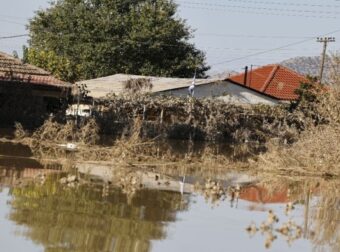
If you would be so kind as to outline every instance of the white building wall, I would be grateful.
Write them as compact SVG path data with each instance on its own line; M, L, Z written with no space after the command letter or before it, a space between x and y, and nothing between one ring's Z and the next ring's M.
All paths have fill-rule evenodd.
M279 101L254 91L231 82L225 81L220 81L220 82L208 84L200 85L196 85L194 92L194 97L199 98L213 98L220 99L226 102L244 104L263 104L274 105L279 103ZM163 91L156 94L171 95L179 97L185 97L189 95L187 87L167 91Z

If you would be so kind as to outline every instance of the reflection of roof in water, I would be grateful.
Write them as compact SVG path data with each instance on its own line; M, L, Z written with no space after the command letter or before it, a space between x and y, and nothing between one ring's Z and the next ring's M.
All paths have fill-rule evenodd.
M47 249L52 247L59 248L64 251L108 251L145 252L150 251L151 240L160 240L166 237L166 223L175 221L177 212L186 210L188 206L183 200L182 196L178 193L164 192L152 190L142 190L137 192L130 203L127 198L119 188L108 190L108 195L103 196L100 188L81 186L77 188L64 188L55 180L48 180L42 185L33 184L27 187L21 187L13 189L13 199L11 203L14 207L9 216L11 220L21 225L25 225L27 230L23 235L42 245Z
M260 203L285 203L289 201L287 194L287 189L285 189L281 191L271 193L266 189L262 187L258 186L252 186L250 187L242 188L239 198L248 201Z
M47 169L37 168L24 168L4 167L0 167L0 184L5 185L13 185L17 183L19 181L26 179L33 179L42 174L46 175L54 173L59 172L58 170Z

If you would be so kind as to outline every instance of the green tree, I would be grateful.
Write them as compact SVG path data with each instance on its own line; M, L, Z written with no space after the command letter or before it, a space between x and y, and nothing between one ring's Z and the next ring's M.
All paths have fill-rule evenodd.
M27 55L25 55L27 61L32 64L40 67L52 73L57 77L63 80L71 81L75 81L79 75L79 73L77 65L72 65L70 60L64 56L59 56L53 51L42 50L38 50L34 48L30 48L26 50Z
M30 47L33 51L29 61L54 73L61 70L58 68L49 68L49 60L60 62L56 58L61 58L61 61L66 61L69 66L61 69L67 73L57 74L65 80L72 81L99 77L119 73L181 77L191 77L197 68L197 77L204 77L208 68L205 62L205 54L189 42L192 30L186 25L185 21L175 16L177 5L170 0L60 0L51 3L50 8L38 11L29 24L30 38ZM48 56L51 52L53 57Z

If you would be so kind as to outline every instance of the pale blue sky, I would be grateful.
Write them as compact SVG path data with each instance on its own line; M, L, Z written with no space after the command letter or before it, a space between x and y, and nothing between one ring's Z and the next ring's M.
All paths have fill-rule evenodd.
M187 24L195 30L193 42L202 50L206 52L208 65L212 65L212 72L222 72L228 70L240 71L246 65L261 65L278 62L296 56L310 56L319 55L321 51L321 44L316 42L316 37L336 30L339 32L329 35L337 38L336 42L329 45L329 50L334 51L340 48L340 1L333 0L225 0L175 0L179 5L178 16L187 20ZM48 0L0 0L0 37L26 33L24 24L28 23L27 18L32 17L36 9L48 7ZM27 38L15 38L17 39L0 40L0 50L11 53L15 50L20 51ZM311 37L311 39L303 43L262 54L237 60L235 59L305 40Z

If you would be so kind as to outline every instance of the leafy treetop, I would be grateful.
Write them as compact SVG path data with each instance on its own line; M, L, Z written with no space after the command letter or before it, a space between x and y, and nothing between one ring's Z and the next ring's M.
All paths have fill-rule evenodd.
M205 62L205 54L189 42L192 30L186 25L185 21L175 16L177 5L170 0L60 0L52 2L50 7L45 10L39 10L29 24L30 38L30 47L27 53L27 60L31 63L42 67L54 73L61 78L68 81L75 81L122 73L178 77L191 77L197 67L197 77L204 77L208 68Z

